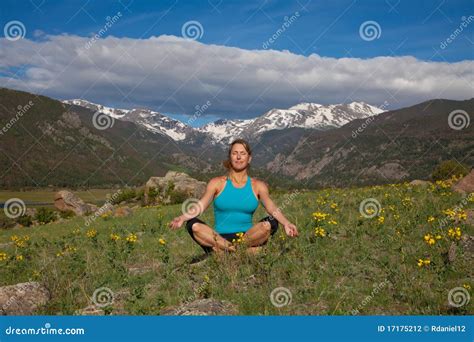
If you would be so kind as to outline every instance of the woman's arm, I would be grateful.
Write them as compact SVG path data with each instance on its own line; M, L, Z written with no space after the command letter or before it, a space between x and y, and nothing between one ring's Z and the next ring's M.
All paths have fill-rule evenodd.
M292 237L299 235L296 226L289 221L283 214L279 208L278 208L270 197L269 192L268 186L262 181L258 181L258 194L260 199L268 214L273 217L284 226L285 231L287 235Z
M198 200L189 199L184 202L182 208L182 215L176 217L171 221L169 225L172 229L176 229L180 227L186 221L198 216L202 213L208 208L214 197L219 180L219 176L210 180L207 185L204 195Z

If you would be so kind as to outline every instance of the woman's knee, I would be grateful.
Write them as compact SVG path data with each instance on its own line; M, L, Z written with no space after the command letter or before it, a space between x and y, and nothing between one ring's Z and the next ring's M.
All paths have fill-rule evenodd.
M272 235L277 231L279 224L277 220L274 217L268 216L264 218L259 222L267 222L270 224L269 229Z

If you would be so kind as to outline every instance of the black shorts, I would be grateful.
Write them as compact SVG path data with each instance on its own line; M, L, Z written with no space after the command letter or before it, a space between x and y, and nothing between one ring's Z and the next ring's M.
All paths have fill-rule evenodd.
M202 247L206 253L212 252L212 247L200 245L194 236L192 229L193 223L201 223L206 224L205 222L196 217L186 221L186 228L192 239ZM266 216L258 222L262 222L266 221L270 222L271 226L271 236L275 234L278 229L278 222L274 217ZM218 234L230 242L234 239L238 239L237 235L239 232L233 233L226 233ZM268 242L266 241L261 245L264 245Z

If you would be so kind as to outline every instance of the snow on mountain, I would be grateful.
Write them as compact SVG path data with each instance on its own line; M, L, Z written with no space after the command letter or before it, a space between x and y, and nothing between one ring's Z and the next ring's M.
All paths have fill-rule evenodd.
M65 100L63 103L75 105L87 108L96 112L98 111L119 120L134 122L152 132L159 134L166 135L176 141L180 141L186 139L186 131L189 127L180 121L170 118L158 112L152 111L148 109L133 109L129 110L112 108L80 99L75 99L71 100Z
M359 119L380 114L384 110L362 102L353 102L346 104L325 105L314 103L301 103L286 109L272 109L260 116L252 119L238 120L221 119L198 128L193 128L177 120L168 117L160 113L146 109L133 109L129 110L112 108L79 99L62 101L66 103L88 108L94 111L99 111L116 119L133 122L155 133L166 135L176 141L191 140L194 134L204 134L209 137L212 144L227 144L237 137L250 138L256 138L266 131L296 127L325 130L340 127L355 119Z
M214 141L227 144L236 137L255 137L269 130L290 128L295 127L321 129L321 130L340 127L355 119L359 119L380 114L384 110L362 102L353 102L348 104L323 105L314 103L301 103L287 109L273 109L258 117L253 119L243 120L219 120L208 124L198 129L201 132L211 135Z

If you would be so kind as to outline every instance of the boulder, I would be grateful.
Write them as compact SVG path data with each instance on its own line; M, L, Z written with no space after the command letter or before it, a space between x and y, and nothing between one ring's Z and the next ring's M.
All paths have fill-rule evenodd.
M185 173L173 171L168 171L164 177L152 177L146 182L145 187L144 194L145 204L148 204L152 201L149 197L149 192L151 188L159 189L159 193L163 194L167 188L169 183L172 182L174 185L174 190L185 194L190 197L199 198L204 194L206 187L206 183L195 179L191 177Z
M179 306L175 307L166 308L161 311L161 315L194 316L222 315L237 315L238 313L237 307L233 304L227 301L223 301L210 298L206 299L201 299L192 301L192 302L183 304Z
M44 286L37 282L28 282L24 283L18 283L18 284L0 287L0 315L32 315L37 308L47 303L50 298L50 293Z
M54 197L54 204L57 209L61 211L72 211L79 216L83 216L91 213L97 210L97 206L90 204L84 202L83 200L73 193L67 190L61 190L56 193Z
M474 192L474 168L471 172L464 177L455 184L452 187L453 190L463 194L467 194L472 193Z

